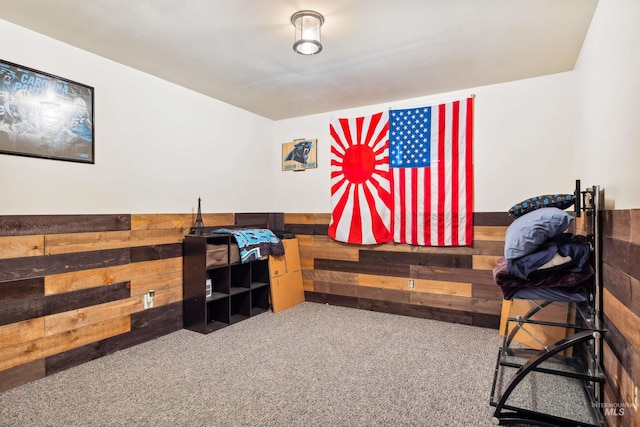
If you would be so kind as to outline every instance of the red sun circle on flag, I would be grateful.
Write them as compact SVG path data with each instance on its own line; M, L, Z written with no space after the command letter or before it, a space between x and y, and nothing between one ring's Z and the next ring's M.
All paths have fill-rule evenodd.
M352 145L345 153L343 159L343 170L346 179L353 183L362 183L367 181L372 175L375 169L375 156L372 148L365 145Z

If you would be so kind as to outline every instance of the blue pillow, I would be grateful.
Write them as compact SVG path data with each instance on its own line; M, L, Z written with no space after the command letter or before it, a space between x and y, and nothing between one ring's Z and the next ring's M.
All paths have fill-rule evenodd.
M561 234L567 229L574 219L572 215L555 207L548 207L546 208L540 208L525 214L516 219L507 229L505 237L505 242L504 255L506 259L515 259L535 252L546 240Z
M570 194L554 194L552 195L545 195L532 197L514 205L509 210L509 215L516 218L534 210L545 207L556 207L562 210L566 209L574 204L574 195Z

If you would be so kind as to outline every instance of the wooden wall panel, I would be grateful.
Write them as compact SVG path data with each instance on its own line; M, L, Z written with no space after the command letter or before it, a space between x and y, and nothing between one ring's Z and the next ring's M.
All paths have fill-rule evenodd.
M131 282L132 295L146 292L151 289L155 289L157 283L163 285L164 281L174 283L182 278L182 257L171 258L135 263L105 268L93 269L47 276L45 280L45 295L51 295L76 290L108 285L126 280Z
M182 240L194 222L196 214L80 215L0 216L0 377L0 389L6 389L136 344L146 341L182 328ZM265 223L280 229L284 226L283 213L202 213L203 222L209 227L255 226ZM154 308L144 309L143 298L151 290L155 291ZM30 376L23 367L38 367L36 373Z
M43 235L73 233L106 231L127 230L131 230L131 215L31 215L0 216L0 236L20 236L41 234Z
M131 230L167 229L181 229L186 234L195 221L196 215L195 214L135 214L131 215ZM225 223L233 223L233 214L207 215L203 214L203 220L207 220L212 223L216 221L219 217L223 217L229 221Z
M129 263L129 253L128 249L116 249L80 253L16 258L0 260L0 282L46 276L70 271L74 271L125 264Z
M125 215L0 216L0 390L4 390L100 356L105 348L115 351L182 328L182 238L192 223L191 215L133 215L136 229L132 229L132 216ZM234 224L234 214L214 214L205 216L211 223ZM142 297L151 289L156 291L154 308L145 310ZM81 349L86 347L102 349L84 354ZM67 355L86 354L77 360Z
M0 370L0 392L2 392L10 389L44 377L45 375L45 366L44 359L40 359L32 362L27 363L5 370Z
M640 209L628 210L604 211L603 216L603 232L604 236L602 250L603 265L602 272L602 281L604 288L603 309L607 331L604 335L604 368L607 381L605 385L605 403L624 407L624 413L616 416L608 416L607 420L611 426L633 426L640 425L640 412L634 407L636 391L640 384L640 265Z
M502 299L500 289L493 280L492 270L504 250L504 233L511 221L506 213L474 213L474 244L467 247L426 247L392 243L362 246L336 242L327 236L330 214L297 213L284 213L284 228L296 234L299 241L305 295L308 300L332 303L346 306L456 322L494 328L498 328ZM409 288L409 280L414 280L414 288Z
M178 243L155 245L149 245L138 247L134 247L130 248L130 259L131 263L134 263L152 260L181 257L183 253L182 242Z
M51 315L45 316L45 336L50 336L110 320L114 317L125 317L132 313L143 309L143 304L142 297L138 296L83 308Z
M31 341L44 337L44 317L39 317L24 321L6 324L7 325L0 326L0 348L10 347L24 342Z
M131 315L131 329L127 332L53 355L46 358L46 374L49 375L89 361L161 336L173 332L182 328L182 301L142 311Z
M127 316L91 325L57 335L45 337L39 339L0 349L0 371L28 363L103 339L127 332L130 328L130 317Z
M0 303L37 297L42 295L44 291L44 282L43 278L34 278L30 279L4 282L0 282ZM0 317L2 311L0 309Z
M14 258L18 258L32 256L40 256L44 255L44 235L31 235L29 236L10 236L0 237L0 259Z

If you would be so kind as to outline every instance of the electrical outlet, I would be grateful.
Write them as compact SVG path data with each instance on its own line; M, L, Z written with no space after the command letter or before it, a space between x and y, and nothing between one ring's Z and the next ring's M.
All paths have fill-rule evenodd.
M414 287L414 280L410 279L408 282L408 287L411 289L415 288Z
M150 290L148 293L144 294L143 298L144 308L145 309L153 308L154 304L155 292L154 290Z

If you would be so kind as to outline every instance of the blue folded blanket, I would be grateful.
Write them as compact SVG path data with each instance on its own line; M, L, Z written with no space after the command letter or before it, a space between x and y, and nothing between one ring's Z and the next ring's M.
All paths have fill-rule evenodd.
M232 234L238 244L241 262L244 263L256 260L268 255L273 255L277 256L284 255L284 246L281 241L271 230L265 229L217 229L210 232L221 234Z
M562 270L574 272L582 271L591 258L591 246L583 236L576 236L569 233L565 233L557 237L549 240L541 247L537 251L525 256L515 259L509 259L507 269L509 273L523 280L529 280L531 275L547 273L554 270ZM556 254L572 259L568 262L549 269L539 270L541 266L553 259Z

